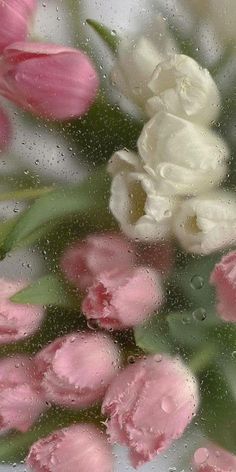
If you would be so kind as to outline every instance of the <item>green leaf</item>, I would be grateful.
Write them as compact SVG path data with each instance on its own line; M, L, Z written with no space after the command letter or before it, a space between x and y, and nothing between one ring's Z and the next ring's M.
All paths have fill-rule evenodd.
M213 367L207 370L201 379L201 406L199 414L199 423L204 432L209 438L211 440L236 455L236 399L234 394L221 369L213 368ZM234 368L234 372L232 375L236 376L236 371Z
M73 308L78 308L80 303L79 302L79 298L76 297L57 276L52 275L48 275L43 277L38 280L17 293L11 297L11 301L20 304L52 305Z
M171 353L173 349L171 340L169 336L169 332L168 325L165 318L162 314L156 314L149 320L144 324L139 326L134 329L134 334L136 343L140 348L146 352L153 354L158 353Z
M110 29L101 23L95 20L89 19L86 20L86 21L88 25L92 27L101 38L106 44L113 53L116 53L117 51L120 40L115 31Z
M53 190L53 187L43 187L41 188L34 188L22 189L11 192L1 193L0 196L0 202L6 201L17 200L23 201L24 200L28 200L35 199Z
M23 213L19 218L13 228L8 234L1 248L2 258L7 252L20 245L23 240L29 237L36 232L35 237L37 237L37 230L41 238L43 232L42 230L43 226L45 235L49 226L72 214L76 214L81 216L85 213L87 219L89 210L92 218L97 218L101 224L100 211L106 215L108 204L108 194L110 186L110 180L104 168L101 169L79 185L55 190L44 195L33 203L30 208Z
M175 343L182 345L186 347L193 348L197 347L208 342L210 338L212 333L212 329L219 324L219 320L210 311L206 311L200 308L192 312L187 311L183 312L171 313L167 318L168 323L171 335Z
M184 293L191 302L192 306L198 308L202 308L208 311L210 309L212 312L215 305L215 296L213 287L210 285L209 280L211 273L213 270L215 265L219 260L221 256L217 255L202 257L198 258L193 262L188 264L185 268L177 272L172 280L178 286L180 286Z

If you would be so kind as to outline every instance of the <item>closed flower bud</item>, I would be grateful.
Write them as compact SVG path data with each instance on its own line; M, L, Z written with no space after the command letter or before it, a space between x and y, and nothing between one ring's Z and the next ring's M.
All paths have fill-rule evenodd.
M78 50L57 45L40 43L28 43L20 42L11 45L4 50L2 67L0 75L0 91L2 95L11 100L18 105L35 114L47 119L58 120L66 120L74 117L78 117L86 113L94 100L98 89L98 77L94 67L87 56Z
M182 436L183 432L195 415L198 407L199 399L197 381L189 370L180 360L163 355L155 355L139 361L123 370L114 380L110 386L105 396L102 407L103 413L111 417L106 428L112 443L120 443L129 447L132 465L136 467L151 460L158 453L168 448L172 442Z
M0 16L1 20L0 27L0 55L6 47L11 44L17 41L21 41L25 40L27 36L30 23L35 12L37 7L37 0L0 0Z
M171 221L172 213L177 203L174 198L160 194L156 181L143 169L140 158L133 153L124 150L114 154L109 165L108 169L113 176L109 206L112 213L119 223L122 230L126 235L132 239L137 239L145 242L159 240L171 233Z
M174 216L174 231L181 245L186 251L198 254L208 254L236 243L236 200L234 195L223 191L211 193L184 201Z
M10 143L11 139L12 130L10 121L7 115L3 109L1 107L0 109L0 153L6 149Z
M217 300L217 311L220 317L224 320L228 322L236 322L236 259L236 250L228 254L222 258L220 262L216 265L210 277L210 281L216 290Z
M145 163L144 168L158 183L158 188L159 192L169 195L192 195L200 193L219 184L225 176L227 170L226 161L229 155L228 149L224 141L215 133L207 128L165 112L160 112L153 117L144 127L138 141L139 152L142 158Z
M134 39L124 40L120 43L118 51L118 60L112 72L111 76L113 84L117 86L123 94L135 102L139 106L144 107L146 100L152 95L148 87L148 83L155 68L165 58L168 53L176 51L175 44L167 30L164 20L159 16L152 29L148 37L139 33L139 37Z
M8 343L17 341L33 334L39 327L43 319L44 311L41 306L18 304L11 302L9 298L19 291L24 288L24 284L22 283L0 279L0 344Z
M67 278L79 288L85 289L92 284L97 275L101 272L116 268L122 270L128 269L133 266L135 257L134 253L134 249L130 243L122 236L114 233L106 233L102 234L96 234L88 237L83 241L78 242L65 251L61 261L61 267Z
M163 297L163 292L160 278L157 272L151 269L143 267L138 268L127 272L118 273L115 271L100 274L95 282L88 290L88 292L82 304L82 310L88 319L95 319L100 327L111 329L123 329L135 326L141 323L160 307Z
M193 461L193 468L194 472L234 472L236 469L236 456L214 444L207 444L207 447L202 447L196 450L194 454Z
M41 377L41 385L47 399L57 404L70 407L81 408L86 407L101 399L105 392L107 387L119 368L120 362L118 349L110 338L103 334L78 333L80 334L73 334L57 339L37 354L36 361Z
M188 56L181 54L177 54L172 56L167 60L159 64L152 76L148 86L154 96L147 101L146 109L150 117L162 110L194 122L207 125L217 117L220 111L220 95L216 84L207 69L203 69L195 60Z
M88 424L76 424L69 427L54 432L50 435L37 441L31 448L28 456L26 462L32 472L64 472L68 470L71 472L113 472L113 458L111 446L108 443L104 434L92 425Z
M37 370L33 361L25 356L13 356L15 357L4 358L0 360L0 431L3 432L13 429L23 432L27 431L37 419L46 407L46 404L43 398L42 393L39 387L39 382Z

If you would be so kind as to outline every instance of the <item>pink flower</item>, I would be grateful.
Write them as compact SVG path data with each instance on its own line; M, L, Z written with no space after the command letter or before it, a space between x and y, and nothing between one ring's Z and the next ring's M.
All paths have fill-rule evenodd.
M156 310L158 309L162 301L163 293L159 275L156 271L143 267L124 272L105 272L99 275L92 286L88 290L87 295L82 304L82 311L88 319L95 319L101 328L114 329L123 329L140 324Z
M3 109L1 107L0 110L0 152L4 151L8 146L10 142L11 138L12 130L10 121L7 115Z
M39 327L42 321L44 313L42 307L33 305L15 304L8 299L25 286L23 282L17 282L0 279L0 344L8 343L17 341L33 334Z
M94 333L78 333L80 334L69 335L56 340L45 348L36 357L36 362L41 375L41 384L47 398L51 401L58 404L76 408L85 407L101 399L105 392L107 387L116 373L119 367L119 352L112 340L106 335Z
M61 263L62 269L68 279L78 287L84 289L93 283L96 276L102 272L111 270L115 268L117 269L124 270L130 268L134 263L134 250L131 244L126 239L119 235L111 233L106 233L104 234L96 234L88 237L83 241L78 242L65 251Z
M78 50L53 44L18 42L8 47L4 50L2 67L0 81L0 92L8 99L37 115L50 119L59 120L64 120L75 117L79 117L87 112L97 93L99 82L97 74L92 64L87 56Z
M46 407L46 404L41 394L38 384L37 370L32 360L31 360L25 356L13 356L15 357L5 358L0 360L0 431L2 432L11 429L15 429L23 432L27 431Z
M215 287L218 301L217 308L220 317L224 320L228 322L236 322L236 308L235 310L236 302L236 250L223 257L219 263L215 267L210 277L210 281Z
M93 426L88 424L77 424L66 428L56 431L50 435L36 442L31 448L26 462L33 472L63 472L67 471L72 472L113 472L113 460L112 451L103 433Z
M32 19L37 7L37 0L0 0L0 16L1 20L0 25L0 55L6 47L11 44L17 41L22 41L26 39L28 32L29 25Z
M217 446L213 444L208 444L207 447L200 448L195 452L193 460L194 467L194 471L199 472L236 472L236 456Z
M110 416L107 428L112 443L120 443L126 445L130 448L130 456L132 465L136 467L150 460L158 453L169 447L172 442L181 436L197 411L199 401L198 388L196 380L189 370L180 360L163 355L155 355L139 361L123 370L113 381L108 389L103 402L102 409L103 413Z

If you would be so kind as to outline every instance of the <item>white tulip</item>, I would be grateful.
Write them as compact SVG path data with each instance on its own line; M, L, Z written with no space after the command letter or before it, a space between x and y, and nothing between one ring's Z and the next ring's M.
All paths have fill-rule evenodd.
M183 202L175 214L173 220L173 225L174 231L181 245L186 251L197 254L208 254L236 243L236 195L222 191L211 193L190 199Z
M144 127L138 141L138 147L140 155L144 162L144 168L158 183L159 192L168 195L179 195L186 196L198 194L211 188L219 184L225 176L227 169L226 161L229 155L228 149L224 141L215 133L209 129L193 123L168 113L164 112L160 112L153 117Z
M133 153L126 151L119 151L112 157L108 167L109 172L113 175L110 200L110 210L119 223L123 232L130 238L146 241L154 241L170 235L171 229L172 214L176 205L176 200L167 196L160 195L155 181L142 169L141 161L139 157Z
M150 32L149 36L145 36L140 34L138 38L121 41L118 51L118 59L112 71L111 76L112 82L120 89L123 94L139 106L144 107L146 100L152 95L147 85L156 66L170 53L176 52L175 44L170 35L163 19L158 16L155 26L155 32Z
M153 95L147 102L146 107L147 114L151 117L159 111L162 110L186 119L202 124L207 125L216 118L220 111L220 95L216 85L208 70L201 67L195 60L188 56L181 54L175 54L165 61L159 64L155 70L148 85Z

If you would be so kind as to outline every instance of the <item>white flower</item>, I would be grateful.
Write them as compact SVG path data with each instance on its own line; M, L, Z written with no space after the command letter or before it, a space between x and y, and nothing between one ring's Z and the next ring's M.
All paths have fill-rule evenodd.
M139 106L144 107L147 98L151 96L151 93L147 86L153 72L158 64L165 58L168 53L176 52L175 44L170 35L163 19L158 16L155 26L156 32L149 31L149 36L143 36L139 34L139 38L120 41L118 52L118 59L112 71L111 76L112 82L120 89L123 94L135 102Z
M236 243L236 198L234 194L229 193L222 191L218 191L187 200L183 202L174 216L173 221L174 231L181 245L186 251L198 254L207 254L231 245Z
M149 116L154 116L160 109L186 119L207 125L216 118L220 110L220 95L216 85L208 70L201 68L195 60L188 56L181 54L176 54L158 65L153 74L148 86L154 96L147 101L146 110Z
M206 191L220 183L224 177L227 170L226 161L229 155L228 149L224 141L215 133L209 129L183 119L165 112L160 112L153 117L144 127L138 141L138 146L139 152L144 162L144 168L158 183L158 188L160 193L168 195L194 195Z
M123 231L128 237L145 241L153 241L161 239L170 234L171 226L172 214L176 205L176 200L159 194L156 182L143 170L141 161L139 157L133 153L125 150L114 153L108 167L109 172L113 175L110 200L110 210L119 223Z

